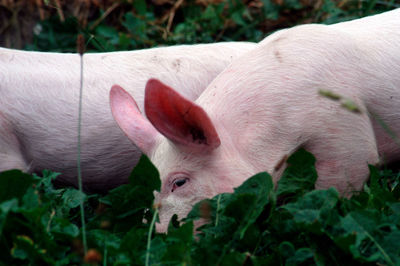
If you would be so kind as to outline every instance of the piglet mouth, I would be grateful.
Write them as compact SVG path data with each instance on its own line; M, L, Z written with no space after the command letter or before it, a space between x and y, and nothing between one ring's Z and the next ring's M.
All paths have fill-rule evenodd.
M210 222L208 219L205 219L201 218L201 219L194 221L193 233L194 235L198 235L199 234L203 232L196 230L200 227ZM168 233L168 224L156 223L155 224L155 225L157 233Z
M210 223L210 221L211 220L202 218L198 220L196 220L194 221L194 225L193 232L196 236L197 235L203 232L201 231L199 231L198 228L206 224Z
M167 226L164 226L166 225L159 223L157 223L155 224L156 230L158 233L166 233L167 231Z

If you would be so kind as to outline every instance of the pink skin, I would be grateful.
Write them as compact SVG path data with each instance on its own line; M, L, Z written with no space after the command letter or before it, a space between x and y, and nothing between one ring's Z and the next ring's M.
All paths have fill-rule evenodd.
M263 171L269 172L276 183L285 167L284 159L301 146L316 155L316 166L319 177L316 183L317 190L335 186L344 196L361 189L368 176L368 164L398 160L400 156L400 148L370 115L374 114L391 127L395 134L400 135L400 60L400 9L383 14L334 25L305 25L275 33L261 42L258 47L237 59L214 80L195 102L188 100L160 81L152 79L146 84L145 109L149 122L145 128L134 126L148 121L137 111L122 115L115 107L127 102L127 96L111 98L112 111L115 119L131 140L139 146L144 135L154 143L141 150L149 156L159 170L162 183L162 190L155 198L160 208L160 222L157 226L157 231L166 232L170 217L175 213L183 219L197 201L224 192L230 192L253 174ZM360 109L359 113L352 112L341 106L341 102L332 100L318 94L321 89L331 91L353 101ZM123 90L116 85L112 90Z
M176 90L189 99L195 100L207 86L233 59L255 47L255 43L237 42L224 43L174 46L123 52L99 53L88 53L83 56L84 69L83 88L82 132L81 158L83 182L86 191L102 192L127 182L129 174L141 155L139 148L131 144L116 124L108 107L109 100L108 93L111 86L117 82L127 90L135 99L137 103L134 109L144 110L144 91L147 80L152 76L169 82ZM78 54L31 52L0 48L0 171L16 168L29 172L41 172L44 168L63 173L58 179L60 185L77 185L77 136L80 75L80 59ZM146 142L145 136L139 143Z

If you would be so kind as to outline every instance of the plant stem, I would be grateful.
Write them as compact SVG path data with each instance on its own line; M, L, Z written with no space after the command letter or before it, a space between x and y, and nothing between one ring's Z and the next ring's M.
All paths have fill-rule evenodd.
M78 149L77 160L78 182L79 190L82 194L83 192L82 184L81 163L81 130L82 114L83 82L83 53L80 53L80 85L79 106L78 127ZM88 253L87 252L86 230L85 222L84 207L84 197L81 197L80 204L81 221L82 225L82 239L84 250L84 254Z
M158 215L158 208L155 208L155 212L154 212L152 220L150 226L148 235L147 244L146 255L145 266L149 266L150 254L151 242L151 238L157 215Z
M105 241L105 244L103 258L103 266L107 266L107 254L108 256L107 251L107 241Z
M217 203L216 218L215 223L215 227L217 227L219 222L219 217L220 205L221 195L222 194L218 195Z

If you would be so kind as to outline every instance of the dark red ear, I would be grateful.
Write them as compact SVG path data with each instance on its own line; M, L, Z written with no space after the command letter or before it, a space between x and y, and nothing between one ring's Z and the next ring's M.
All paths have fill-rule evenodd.
M147 117L157 130L173 142L187 146L196 147L208 148L212 149L217 148L220 144L220 140L216 131L210 119L207 114L202 108L191 101L186 99L178 93L168 86L155 79L151 79L146 83L145 100L145 112Z

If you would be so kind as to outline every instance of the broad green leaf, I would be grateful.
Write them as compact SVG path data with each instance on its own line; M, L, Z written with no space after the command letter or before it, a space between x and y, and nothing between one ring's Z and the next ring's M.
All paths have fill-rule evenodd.
M301 248L297 250L296 250L294 255L287 259L285 265L294 265L307 264L305 263L309 264L312 262L310 261L314 256L314 254L311 249L307 248Z
M18 206L18 200L15 198L14 198L7 201L4 201L0 203L0 240L3 234L3 228L6 222L7 217L10 211Z
M357 211L350 213L341 219L340 225L343 232L341 236L354 235L354 243L349 248L355 258L362 258L368 261L378 261L390 265L395 265L399 261L400 249L400 232L399 228L388 225L385 217L380 216L378 211L374 210L364 210L362 211Z
M80 231L78 227L74 224L73 224L69 221L67 219L55 217L51 222L50 229L51 233L64 237L71 239L78 236Z
M400 202L396 202L398 203L393 203L389 205L389 208L391 212L390 218L392 222L398 226L400 229Z
M33 174L33 178L34 177L39 180L38 186L39 185L44 185L44 187L51 187L52 185L52 181L54 181L60 174L61 173L54 172L47 170L43 170L42 175L40 176L36 175L38 174Z
M32 187L29 187L26 191L26 192L22 199L21 204L22 205L21 208L27 209L31 209L39 207L41 203L40 200L40 196L38 190Z
M248 264L250 260L250 254L242 253L241 253L237 251L231 251L231 252L223 257L220 265L224 266L239 265L246 265L246 261Z
M242 239L247 229L258 217L264 209L264 208L271 200L271 194L273 190L273 185L271 176L265 172L256 175L246 180L242 185L235 189L233 194L229 195L221 207L222 211L221 213L225 216L233 218L238 226L239 237ZM218 202L218 196L213 198ZM246 220L242 218L246 216Z
M287 161L288 166L283 173L282 176L278 182L277 194L280 197L298 198L306 192L314 189L314 185L317 179L317 173L314 165L315 163L315 157L310 153L303 149L299 149L299 150L289 157Z
M175 263L191 264L190 254L193 240L194 240L193 235L194 230L193 227L193 222L187 222L178 228L174 228L173 226L169 227L168 236L165 241L167 249L166 248L165 254L162 258L162 261L171 262L175 261Z
M328 224L333 224L339 221L338 213L334 209L339 199L339 195L336 190L332 188L328 190L317 190L310 192L306 194L295 202L287 204L281 207L281 208L286 210L293 215L293 218L296 223L303 226L312 232L320 234L320 233L324 232L324 227Z
M281 243L280 244L278 248L280 255L285 258L289 258L295 255L295 249L294 245L291 242L285 241Z
M34 180L32 176L28 174L24 173L19 170L9 170L11 171L0 172L0 187L4 189L0 189L0 202L6 201L15 198L21 200L24 195L29 187L32 187Z
M78 190L74 189L68 189L63 193L62 197L63 203L69 208L75 208L79 206L81 201L85 201L86 197L86 195Z
M145 188L148 190L153 191L155 190L160 191L161 183L159 176L158 170L157 170L148 158L148 157L144 155L143 154L138 163L131 174L129 178L132 185L135 186L140 186Z
M148 228L135 228L137 227L131 229L126 233L122 236L121 247L121 251L127 254L130 258L132 264L137 265L144 265L146 253L147 236L148 232ZM154 249L153 241L151 244ZM162 248L165 250L165 247ZM164 251L159 251L162 252Z
M370 207L372 206L378 209L383 209L387 207L387 205L391 202L395 202L397 201L392 192L388 190L387 183L382 180L382 177L379 170L375 167L370 165L369 167L370 171L369 191L369 203Z
M148 158L143 154L139 162L133 170L130 179L130 184L121 186L110 191L108 195L100 200L102 202L108 205L111 205L109 219L120 228L117 230L129 230L132 226L141 226L145 215L151 216L152 208L154 197L153 190L160 190L161 182L159 178L158 170L153 166Z
M90 230L87 235L88 239L90 242L95 244L95 246L100 247L103 251L106 247L108 251L113 250L115 250L114 251L119 249L121 244L121 238L114 234L108 231L96 229L92 230Z

